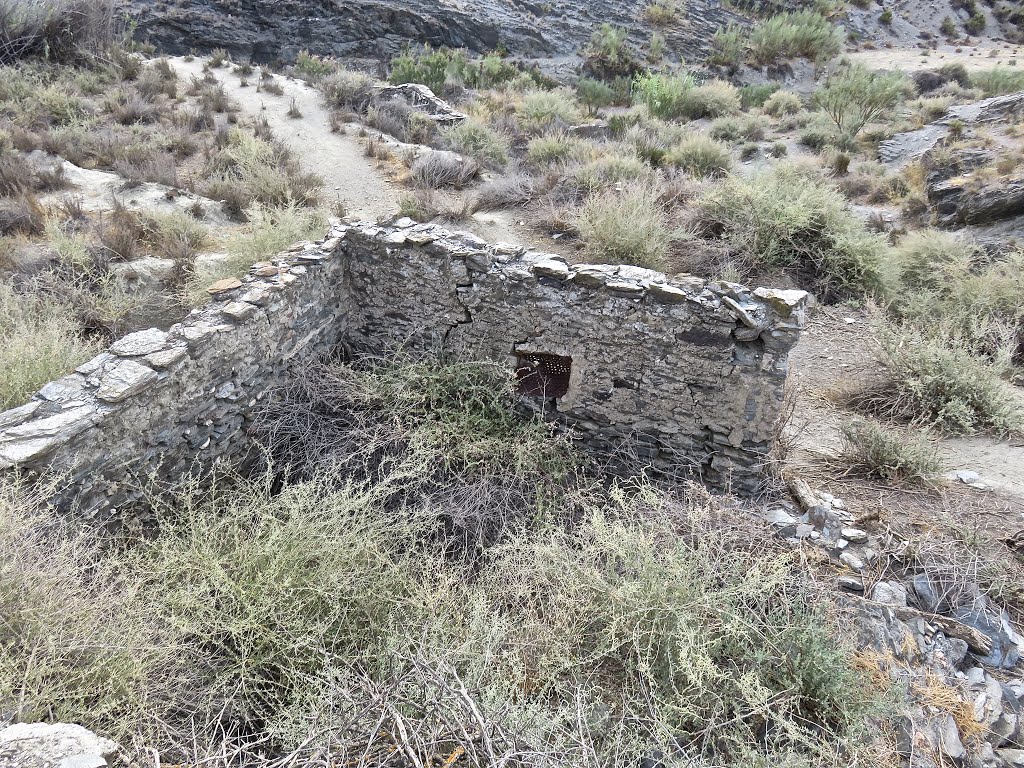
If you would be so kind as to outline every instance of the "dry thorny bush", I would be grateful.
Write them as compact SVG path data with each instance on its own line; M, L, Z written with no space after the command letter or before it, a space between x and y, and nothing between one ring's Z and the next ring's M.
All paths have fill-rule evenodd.
M365 362L345 372L338 365L312 372L262 417L285 474L199 482L150 498L161 524L156 537L105 542L94 534L54 530L34 503L9 489L0 508L0 592L6 600L0 634L0 700L14 702L21 720L47 714L84 723L123 741L158 749L164 762L223 759L272 764L435 765L634 765L645 756L705 765L829 764L837 741L853 752L869 748L861 727L874 695L863 689L818 591L752 519L727 510L696 485L663 490L643 478L616 481L586 473L569 444L550 436L543 423L515 418L500 376L480 365Z

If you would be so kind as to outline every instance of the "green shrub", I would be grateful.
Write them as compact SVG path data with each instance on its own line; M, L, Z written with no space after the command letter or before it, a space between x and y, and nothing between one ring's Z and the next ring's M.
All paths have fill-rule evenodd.
M769 150L770 155L775 158L781 158L788 155L788 146L783 142L779 141L772 144L771 148Z
M877 477L887 481L931 484L943 470L943 464L939 457L935 446L925 434L918 433L910 434L885 427L873 421L862 419L854 419L841 425L843 444L841 459L844 472Z
M869 232L863 222L846 208L845 198L812 169L793 163L780 164L749 179L729 177L720 185L707 191L698 203L703 220L712 231L720 232L722 237L759 266L796 268L827 292L880 290L882 286L882 265L888 250L885 237Z
M581 117L575 98L570 92L560 90L546 91L537 90L525 93L516 108L516 112L524 130L530 133L541 133L562 126L570 126L579 122Z
M633 85L634 102L645 105L652 116L667 119L682 117L684 99L687 93L695 87L695 81L691 74L668 74L649 73L636 76Z
M765 113L774 117L779 117L783 115L791 115L799 113L803 107L802 101L799 95L790 91L780 91L773 92L764 102L762 108Z
M296 58L295 69L299 74L313 81L317 81L333 72L336 66L334 62L324 57L311 54L307 51L303 50L298 53Z
M713 65L735 69L742 65L746 55L748 42L746 30L731 21L728 26L724 28L720 27L712 37L710 50L708 58L708 62Z
M682 12L680 8L677 0L652 0L643 8L641 16L652 25L662 26L670 24L678 20Z
M813 60L825 60L837 55L842 49L842 36L838 28L818 12L809 9L778 14L764 21L754 29L751 35L751 46L753 57L758 64L765 65L777 64L782 59L801 57Z
M257 203L250 205L246 212L247 223L227 240L228 259L196 270L190 289L190 296L196 303L204 299L206 287L220 279L243 276L255 262L270 258L278 254L296 242L322 237L327 230L327 217L321 209L302 207L294 202L278 207L273 207Z
M953 38L959 35L959 30L954 19L947 15L944 17L940 27L940 32L948 38Z
M1008 94L1024 90L1024 71L1017 70L1007 67L998 66L989 70L971 72L970 77L970 86L976 88L980 88L986 96L995 96Z
M609 81L619 78L632 78L637 73L643 70L643 64L637 51L628 43L628 30L605 23L592 33L589 43L583 52L584 59L583 70L584 74L602 80Z
M557 162L563 162L575 160L582 160L590 152L590 147L584 140L561 133L553 133L530 139L527 145L526 158L531 165L538 166L547 166Z
M986 26L986 18L983 12L979 10L971 15L965 23L964 26L966 31L973 35L980 35L984 30Z
M655 190L646 185L633 184L620 191L608 191L600 193L587 200L580 212L578 226L584 245L585 256L588 260L601 263L628 264L655 269L663 269L665 256L672 238L668 222Z
M969 434L985 431L1008 433L1020 429L1022 421L1021 404L1014 390L1001 379L999 370L976 356L976 352L960 337L930 329L925 333L909 326L881 328L880 336L886 373L885 381L856 395L853 400L855 405L887 418L929 425L949 434Z
M1006 370L1019 361L1019 351L1024 341L1024 254L1019 252L986 258L974 244L958 235L934 230L922 230L907 235L895 248L886 270L890 313L924 330L934 329L961 339L979 355L987 357Z
M772 94L778 90L779 86L777 83L765 83L761 84L744 86L740 88L741 109L746 110L762 107Z
M15 720L25 722L53 720L78 723L124 743L143 734L155 735L155 721L172 716L165 692L180 700L192 687L182 660L184 650L154 627L154 617L142 609L134 591L139 574L124 579L104 556L98 538L84 530L74 531L47 506L47 486L33 490L7 482L0 483L0 607L6 617L0 627L0 689ZM20 348L21 354L31 354L32 349Z
M893 19L893 13L891 9L885 9L879 15L878 19L880 23L886 25L890 25Z
M274 207L287 206L291 204L312 205L318 201L323 182L319 177L303 172L298 162L283 145L262 139L238 128L229 131L227 144L208 161L206 171L207 181L202 185L203 194L225 202L229 211L238 218L243 218L246 210L253 202Z
M839 137L836 128L823 119L811 119L799 132L797 136L798 143L819 153L828 147L837 145Z
M97 340L87 338L72 309L42 295L18 293L8 282L0 280L0 411L23 404L30 396L46 383L69 373L77 366L99 352L100 346Z
M662 119L716 117L740 111L739 90L727 82L715 80L698 87L690 74L665 74L649 73L636 77L633 88L635 102L646 106L651 115Z
M584 77L577 81L576 87L578 100L587 108L588 114L594 115L601 109L610 105L615 101L615 93L612 87L603 81Z
M488 167L498 169L503 168L508 162L509 143L507 138L498 133L481 121L470 119L444 131L444 135L453 150L471 158Z
M333 109L349 109L361 113L365 113L372 97L374 79L362 73L345 70L339 70L330 73L320 80L319 85L328 106Z
M698 133L693 133L670 147L665 155L664 164L679 168L697 177L717 177L726 175L731 168L732 162L728 146Z
M639 158L653 166L658 166L663 162L669 146L659 131L639 126L633 126L621 137L622 144L631 148Z
M442 94L450 75L461 73L465 65L465 55L460 52L453 52L446 49L433 50L428 43L418 55L410 51L406 51L391 61L388 81L395 85L414 83L425 85L437 94Z
M839 69L827 78L825 84L815 95L815 100L820 109L832 119L841 132L855 137L867 123L874 121L891 112L900 101L912 93L912 86L906 77L900 72L881 73L872 71L859 64L853 64Z
M683 94L679 108L679 116L691 119L698 119L708 117L712 118L736 113L740 111L741 105L739 90L729 83L719 80L713 80L699 86L689 89Z
M41 58L52 63L66 63L80 61L90 61L113 43L117 32L117 10L113 0L4 0L0 6L0 64L6 65L26 58Z
M559 182L564 186L580 193L587 194L604 189L610 186L640 181L645 182L653 181L654 173L650 166L635 156L611 154L600 156L575 169Z
M925 229L908 233L893 250L887 264L888 280L894 292L905 293L923 290L949 290L960 285L970 276L973 265L978 256L978 248L965 238L949 232Z
M709 135L715 139L732 142L742 138L751 141L759 141L763 139L765 134L764 119L754 115L744 115L739 117L724 117L716 119L709 128Z

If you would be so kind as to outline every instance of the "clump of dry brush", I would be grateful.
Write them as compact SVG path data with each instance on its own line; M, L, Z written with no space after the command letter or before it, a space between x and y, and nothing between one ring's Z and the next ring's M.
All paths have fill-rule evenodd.
M549 435L543 422L518 419L511 411L511 383L492 366L460 363L365 361L311 368L260 417L274 457L290 474L282 485L273 468L254 478L227 478L153 497L161 519L158 535L115 542L50 526L38 500L13 487L0 497L0 701L20 719L69 719L159 751L164 762L222 759L264 765L449 766L635 766L643 758L697 766L840 765L869 747L860 727L875 698L864 687L822 601L785 552L697 487L657 488L647 481L589 477L569 443ZM489 514L505 521L500 526L466 525Z

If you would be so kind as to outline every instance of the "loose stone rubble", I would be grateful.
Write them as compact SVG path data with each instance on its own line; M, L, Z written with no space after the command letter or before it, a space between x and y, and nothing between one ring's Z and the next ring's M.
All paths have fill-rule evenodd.
M249 433L255 406L288 379L292 364L349 349L416 354L450 353L504 362L512 373L527 361L552 356L569 361L566 389L556 397L524 396L524 404L569 427L586 448L622 463L624 455L649 463L662 472L696 475L710 484L748 493L757 489L783 404L788 354L804 327L807 296L803 291L756 289L625 266L569 265L562 258L501 244L489 245L474 236L404 219L390 227L336 223L325 241L299 244L270 262L257 264L244 279L211 285L211 302L165 332L154 329L129 335L67 376L45 386L28 404L0 415L0 471L16 469L65 477L58 503L78 506L83 514L108 520L136 499L147 482L173 483L227 461L244 469L255 455Z
M0 729L0 768L105 768L112 763L120 747L114 742L96 735L80 725L61 723L20 723Z
M895 578L879 566L880 553L887 550L887 543L854 524L854 516L841 499L818 490L806 512L787 500L764 509L765 520L778 536L799 547L818 547L840 569L836 582L851 634L862 657L892 679L894 686L905 691L905 713L898 724L897 749L910 768L940 768L951 765L973 768L1018 768L1024 764L1024 679L1017 668L1024 640L1013 627L1008 616L972 583L953 583L924 566ZM961 699L966 707L956 715L972 722L958 721L947 705Z

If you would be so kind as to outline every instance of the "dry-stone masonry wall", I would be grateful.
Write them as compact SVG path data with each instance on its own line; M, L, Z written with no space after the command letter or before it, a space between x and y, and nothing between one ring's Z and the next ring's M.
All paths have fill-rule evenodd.
M627 266L567 265L561 258L503 245L489 245L470 235L402 220L390 227L336 223L325 241L297 245L271 262L257 264L244 279L211 285L212 301L166 332L154 329L128 335L68 376L46 385L28 404L0 414L0 469L62 477L60 502L106 520L134 501L147 481L171 483L224 462L243 464L256 453L249 432L254 406L285 382L295 362L331 354L341 347L434 354L439 351L503 361L520 375L524 402L573 428L585 445L606 456L630 453L665 471L688 470L712 484L751 492L757 485L783 403L788 354L804 325L806 294L701 281Z

